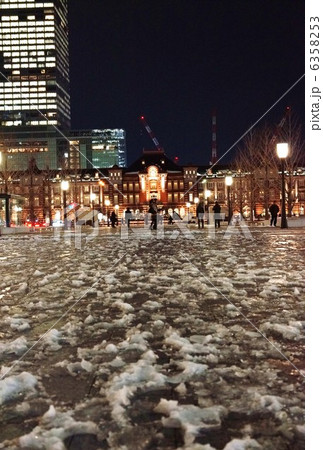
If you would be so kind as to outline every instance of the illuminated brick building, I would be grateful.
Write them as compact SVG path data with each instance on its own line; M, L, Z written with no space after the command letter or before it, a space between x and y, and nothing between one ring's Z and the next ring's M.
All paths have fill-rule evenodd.
M143 155L127 168L123 168L116 165L110 168L71 169L50 171L46 170L39 170L35 162L30 164L28 170L15 173L10 179L0 178L0 193L9 193L26 198L20 217L20 223L29 218L51 221L61 219L63 215L63 198L61 181L69 180L69 187L66 193L67 207L74 210L101 213L104 222L106 216L115 209L121 219L126 208L130 208L135 217L141 218L148 210L150 200L155 198L162 214L177 212L182 218L189 213L193 217L196 212L196 202L203 201L206 207L212 206L216 200L220 203L223 212L227 215L228 197L228 188L225 182L226 175L233 175L233 183L230 190L230 196L233 212L241 212L245 218L263 218L270 203L275 200L280 204L280 173L271 173L267 195L264 189L265 183L259 170L257 193L253 193L254 202L251 215L250 192L250 179L246 173L238 172L227 166L215 166L212 171L200 166L179 166L166 156L162 150L143 151ZM289 203L291 215L305 215L305 170L299 167L293 174L286 174L287 182L290 186Z

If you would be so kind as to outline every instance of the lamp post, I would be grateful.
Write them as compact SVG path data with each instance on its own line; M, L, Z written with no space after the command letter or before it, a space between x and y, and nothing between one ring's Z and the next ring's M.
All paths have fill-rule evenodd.
M209 204L209 199L211 195L211 191L209 190L205 190L204 196L206 201L206 211L208 214Z
M67 191L69 188L69 181L65 180L62 180L61 183L61 188L63 195L63 208L64 226L64 230L68 229L67 228Z
M116 212L117 220L118 221L119 212L119 205L117 204L116 203L115 208ZM118 223L117 221L117 225Z
M103 198L104 188L105 184L103 180L99 180L98 185L99 183L99 205L101 209L101 205L103 205Z
M109 212L110 200L108 199L106 199L104 203L105 203L106 208L107 224L109 227Z
M189 224L190 218L190 210L191 204L192 203L188 202L186 204L188 216L188 220L187 220Z
M281 228L288 228L288 225L286 215L286 211L285 196L286 198L285 189L285 160L288 155L288 144L286 143L277 143L277 154L281 161L282 184L282 201L281 222Z
M232 215L231 196L231 188L233 181L233 177L229 175L225 177L225 183L227 187L227 191L228 209L228 224L230 224L231 219Z
M199 198L198 197L194 197L194 198L193 202L194 201L195 209L196 221L197 219L197 206L199 202Z
M95 220L94 207L94 201L96 197L96 195L92 192L90 195L91 204L92 208L92 225L94 228L95 224Z

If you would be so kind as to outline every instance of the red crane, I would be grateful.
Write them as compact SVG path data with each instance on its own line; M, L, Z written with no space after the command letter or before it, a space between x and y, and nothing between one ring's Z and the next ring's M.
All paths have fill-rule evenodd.
M139 117L143 125L154 143L157 149L158 150L163 151L163 149L160 145L158 141L153 132L146 121L144 116L143 115Z
M216 113L215 108L212 112L212 149L211 160L211 164L215 164L217 161L217 157L216 138Z
M291 106L287 106L285 112L285 113L280 122L276 127L276 134L274 134L271 140L271 143L275 143L287 119L290 119L291 110Z

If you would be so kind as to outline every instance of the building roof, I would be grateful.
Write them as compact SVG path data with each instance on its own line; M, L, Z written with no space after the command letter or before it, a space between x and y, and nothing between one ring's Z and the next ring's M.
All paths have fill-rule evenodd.
M170 171L175 172L181 172L182 168L179 166L169 158L168 158L163 150L144 150L142 156L130 165L125 171L126 173L133 172L147 172L147 168L153 165L158 167L162 172L166 172Z

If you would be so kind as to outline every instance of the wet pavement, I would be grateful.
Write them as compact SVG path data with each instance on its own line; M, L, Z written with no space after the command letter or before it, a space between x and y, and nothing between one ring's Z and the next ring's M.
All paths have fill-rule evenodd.
M83 449L227 449L304 449L304 229L254 228L249 233L202 230L191 229L188 235L167 227L162 235L139 233L120 236L119 230L103 230L96 236L88 232L77 237L72 234L7 236L0 239L0 309L0 359L1 363L0 410L2 421L0 432L0 448Z

